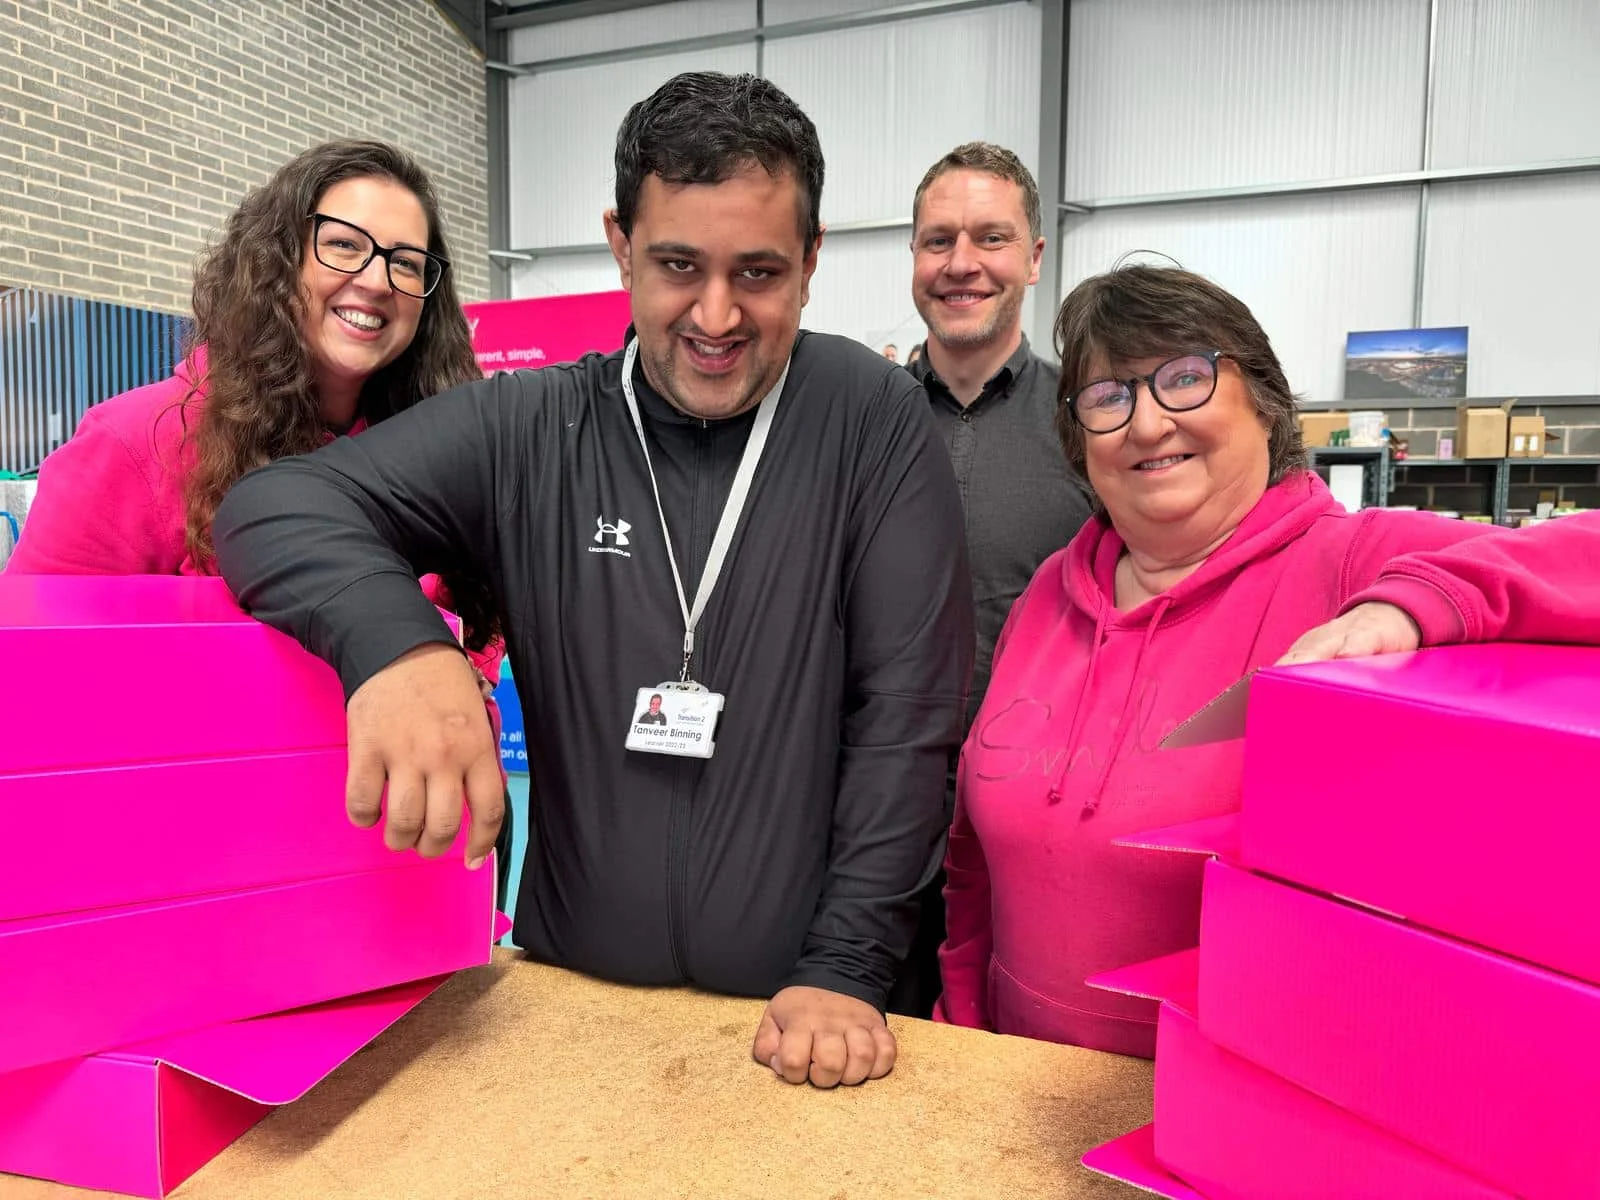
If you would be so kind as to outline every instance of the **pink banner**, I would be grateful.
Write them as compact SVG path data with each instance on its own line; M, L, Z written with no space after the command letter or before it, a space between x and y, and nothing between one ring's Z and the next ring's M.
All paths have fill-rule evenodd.
M619 291L468 304L463 307L472 331L477 360L485 374L573 361L590 352L610 353L621 348L631 315L629 294Z

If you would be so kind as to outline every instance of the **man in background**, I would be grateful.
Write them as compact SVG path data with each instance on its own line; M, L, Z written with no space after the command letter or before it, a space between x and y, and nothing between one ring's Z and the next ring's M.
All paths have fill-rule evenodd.
M1013 152L993 144L974 141L957 147L928 168L913 199L913 301L928 330L928 338L906 367L926 387L936 427L952 459L962 496L976 608L976 658L965 723L969 730L987 689L995 644L1011 607L1044 559L1067 544L1092 512L1086 486L1065 461L1056 432L1058 368L1035 354L1022 330L1022 309L1027 289L1037 283L1044 244L1038 190L1033 176ZM942 876L923 895L923 917L909 959L890 1001L895 1011L927 1016L940 991L937 950L944 933ZM948 780L947 813L954 812L955 759Z

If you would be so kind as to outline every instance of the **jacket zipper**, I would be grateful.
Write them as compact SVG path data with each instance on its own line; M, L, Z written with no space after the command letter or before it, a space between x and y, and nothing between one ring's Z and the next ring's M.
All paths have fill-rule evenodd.
M690 810L693 789L699 774L686 760L675 760L673 788L669 823L668 872L668 927L674 968L685 982L692 978L688 969L690 959L686 929L687 883L690 834ZM690 510L691 517L690 536L685 545L691 552L698 545L701 520L701 493L708 439L711 435L708 422L702 421L699 433L695 440L693 479ZM696 673L697 662L690 665L691 677ZM689 579L684 579L686 589L692 589Z

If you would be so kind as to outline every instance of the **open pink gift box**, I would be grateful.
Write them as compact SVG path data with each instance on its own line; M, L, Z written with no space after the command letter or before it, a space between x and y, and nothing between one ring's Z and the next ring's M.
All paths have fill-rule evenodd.
M28 704L11 712L0 754L0 980L0 1169L153 1196L174 1185L275 1104L300 1094L422 998L415 983L486 962L501 926L493 907L493 870L466 871L457 850L433 862L385 850L380 830L357 830L344 818L344 699L333 671L284 637L240 614L219 579L0 577L0 654L12 679L24 679Z

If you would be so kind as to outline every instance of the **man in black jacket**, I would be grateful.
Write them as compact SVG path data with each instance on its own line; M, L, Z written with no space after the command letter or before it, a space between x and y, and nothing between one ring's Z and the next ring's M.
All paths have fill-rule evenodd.
M497 754L470 667L413 583L420 573L460 567L492 581L527 718L534 809L514 933L533 956L611 979L769 996L752 1053L791 1082L857 1083L890 1070L896 1047L882 1016L887 991L909 944L932 853L944 834L944 765L959 739L973 646L970 587L954 473L929 427L926 396L912 377L857 343L797 330L821 240L822 157L812 122L776 87L752 76L679 75L631 110L618 135L616 207L604 220L634 316L625 352L471 383L305 458L284 460L240 481L213 526L221 570L245 607L336 665L349 697L349 811L357 824L376 824L387 781L386 843L434 856L452 845L468 795L470 864L488 855L503 813ZM675 696L670 727L634 727L633 718L657 691Z

